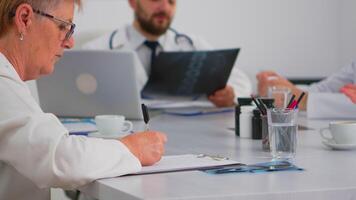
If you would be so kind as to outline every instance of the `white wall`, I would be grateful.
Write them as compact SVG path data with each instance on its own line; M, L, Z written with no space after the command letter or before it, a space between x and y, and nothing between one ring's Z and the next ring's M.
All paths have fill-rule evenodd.
M356 57L356 40L354 36L356 32L356 17L355 12L356 4L355 0L178 0L177 14L173 26L181 32L193 33L202 36L217 48L241 47L242 51L238 60L241 68L248 72L252 78L256 72L265 69L273 69L284 75L291 77L311 77L326 76L351 60L353 55ZM78 25L77 38L89 31L101 32L105 30L111 30L123 24L132 22L133 16L126 0L87 0L83 10L77 17L76 21Z
M354 0L343 0L342 3L342 12L341 17L342 32L340 36L340 41L342 49L341 50L340 60L342 64L345 64L351 61L356 59L356 5L356 1Z

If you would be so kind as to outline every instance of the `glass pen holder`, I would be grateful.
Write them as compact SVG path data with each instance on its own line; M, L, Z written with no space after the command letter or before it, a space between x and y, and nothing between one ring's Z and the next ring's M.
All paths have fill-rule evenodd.
M293 161L296 154L297 142L297 118L298 110L286 108L279 109L277 108L267 110L269 133L269 140L271 152L274 161L279 160L284 160Z

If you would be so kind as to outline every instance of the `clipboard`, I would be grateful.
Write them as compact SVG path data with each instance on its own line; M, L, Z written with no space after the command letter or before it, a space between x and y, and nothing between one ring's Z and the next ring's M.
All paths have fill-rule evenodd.
M136 173L130 174L127 176L138 175L152 174L163 173L179 172L186 171L204 170L213 169L218 169L224 167L231 166L240 166L244 164L238 162L230 159L219 156L212 156L204 154L182 154L184 155L179 155L163 156L159 162L152 166L148 166L142 167L141 171Z

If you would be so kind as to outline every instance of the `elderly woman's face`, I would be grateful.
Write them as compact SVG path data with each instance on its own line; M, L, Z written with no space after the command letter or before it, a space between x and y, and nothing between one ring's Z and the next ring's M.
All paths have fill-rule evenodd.
M60 21L72 22L74 11L74 4L73 0L66 0L59 4L54 10L48 11L47 15L48 14L53 15L56 19L44 16L38 13L36 13L39 17L34 22L31 45L31 53L32 53L29 64L33 70L31 76L30 74L31 79L37 78L41 75L49 74L53 72L55 62L62 56L65 48L72 48L74 44L74 41L72 37L66 39L66 35L69 30L68 28L68 24Z

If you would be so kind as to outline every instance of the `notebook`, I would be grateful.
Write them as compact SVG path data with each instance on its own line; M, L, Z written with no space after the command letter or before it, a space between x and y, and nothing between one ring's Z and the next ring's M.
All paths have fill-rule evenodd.
M200 51L178 52L161 52L154 61L151 70L149 80L142 93L147 96L154 94L165 94L181 96L187 96L203 94L209 95L216 91L225 87L240 49L227 49L223 50Z
M129 119L142 119L142 114L140 104L140 93L136 78L135 69L142 66L137 56L134 52L116 51L70 50L65 52L61 60L56 65L53 74L42 78L37 81L40 105L45 112L50 112L62 117L92 117L96 115L110 114L123 115Z

